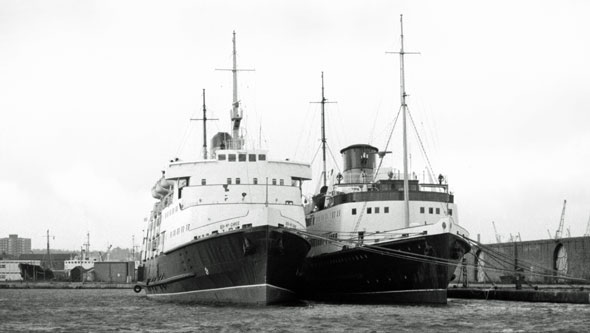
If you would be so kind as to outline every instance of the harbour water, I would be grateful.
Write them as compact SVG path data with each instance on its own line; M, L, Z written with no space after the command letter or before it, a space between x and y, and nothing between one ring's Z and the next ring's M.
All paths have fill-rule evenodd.
M590 305L572 304L531 303L475 300L450 299L447 306L356 305L342 305L311 303L289 306L253 307L188 305L160 303L146 298L145 294L136 294L129 290L91 290L87 289L67 290L0 289L0 332L106 332L110 331L135 332L458 332L590 332Z

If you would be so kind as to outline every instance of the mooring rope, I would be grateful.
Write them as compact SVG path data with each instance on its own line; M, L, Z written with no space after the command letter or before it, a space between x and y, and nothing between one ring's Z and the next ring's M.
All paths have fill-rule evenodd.
M515 274L515 269L495 266L489 261L478 259L489 266L479 267L475 264L461 263L456 260L443 258L389 248L378 245L365 244L350 238L344 239L335 239L309 232L296 229L291 229L292 231L312 239L318 239L337 246L353 246L362 251L413 261L430 264L449 266L455 268L461 265L467 268L482 269L489 281L493 283L487 272L493 272ZM466 242L472 246L476 246L489 255L498 262L513 266L514 260L510 260L509 256L501 252L492 250L488 247L476 241L465 236L460 235ZM532 276L555 278L571 281L576 281L586 283L590 281L565 275L552 275L529 271L525 275ZM554 273L559 272L555 270L550 270L538 265L533 265ZM383 235L386 233L372 233L368 235ZM408 233L396 233L399 235L408 235ZM418 236L423 233L414 233L413 236ZM517 268L527 268L523 266L517 265ZM395 236L387 239L396 240ZM524 259L522 263L527 263ZM525 271L520 274L525 274ZM406 237L402 236L397 238Z

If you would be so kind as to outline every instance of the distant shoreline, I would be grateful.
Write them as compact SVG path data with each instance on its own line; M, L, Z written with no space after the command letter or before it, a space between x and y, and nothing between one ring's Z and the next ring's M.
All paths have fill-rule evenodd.
M24 282L18 281L13 281L9 282L0 282L0 289L132 289L135 284L133 283L119 283L97 282L74 282L52 281L33 282L29 281Z

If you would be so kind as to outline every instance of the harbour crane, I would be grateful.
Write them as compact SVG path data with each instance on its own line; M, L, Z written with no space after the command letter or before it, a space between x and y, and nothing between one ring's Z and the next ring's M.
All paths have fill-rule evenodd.
M112 244L110 244L109 246L108 244L107 251L105 252L106 260L106 261L110 261L110 251L112 247Z
M555 235L555 239L561 239L563 231L565 214L566 206L567 201L565 199L564 201L561 216L561 217L558 229L556 231Z
M493 226L495 234L495 236L497 243L501 243L501 237L498 232L494 221L492 221Z

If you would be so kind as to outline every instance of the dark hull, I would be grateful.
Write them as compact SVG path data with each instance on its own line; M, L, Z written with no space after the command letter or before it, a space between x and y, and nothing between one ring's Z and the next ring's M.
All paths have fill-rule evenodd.
M300 269L310 246L305 239L282 228L264 226L230 232L193 242L150 260L146 261L143 270L143 287L150 298L164 301L210 303L272 304L287 302L295 300L296 272Z
M366 251L361 246L307 258L301 274L299 291L305 299L329 302L362 303L422 303L443 304L447 302L446 289L453 276L456 266L434 264ZM379 247L446 259L458 263L471 248L462 238L452 234L440 234L380 243Z

